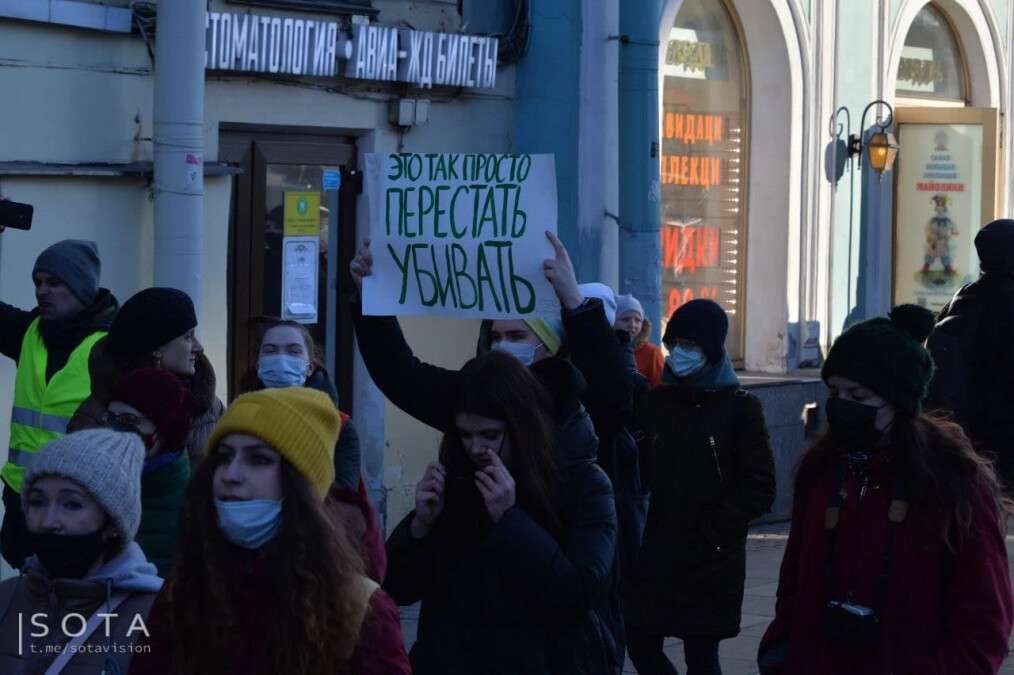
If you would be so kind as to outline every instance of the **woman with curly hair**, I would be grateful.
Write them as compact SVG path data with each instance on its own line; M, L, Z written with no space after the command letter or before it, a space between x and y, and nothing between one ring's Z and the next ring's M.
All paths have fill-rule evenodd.
M156 604L149 627L151 651L134 657L131 674L308 674L403 675L410 672L404 649L397 609L376 583L362 574L363 563L341 526L329 516L324 503L334 478L333 451L340 427L339 413L325 394L305 388L295 387L249 393L237 399L218 423L209 441L209 455L196 471L189 488L174 571Z
M1014 610L1004 535L1007 510L989 461L976 453L958 425L922 414L921 405L933 372L933 361L923 345L933 326L933 314L920 307L903 304L886 317L854 325L834 343L821 373L831 392L827 407L829 433L803 458L796 477L792 523L780 575L775 617L762 640L759 657L762 674L822 673L826 675L912 673L940 675L997 673L1006 655Z

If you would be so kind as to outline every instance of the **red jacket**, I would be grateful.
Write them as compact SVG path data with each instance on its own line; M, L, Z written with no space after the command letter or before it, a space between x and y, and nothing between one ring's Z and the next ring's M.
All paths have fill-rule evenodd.
M357 492L346 487L334 486L330 489L326 505L334 516L342 521L353 540L359 544L367 575L378 583L383 583L387 568L387 559L384 539L376 513L369 501L363 480L360 476Z
M638 371L648 380L649 384L652 388L660 386L662 381L662 376L665 364L665 358L661 349L657 346L646 341L635 349L635 359Z
M830 600L842 600L849 589L853 590L853 602L872 608L888 540L890 504L895 495L895 479L889 467L871 470L872 484L860 502L858 480L850 475L844 481L845 500L841 507L832 573L826 573L829 543L825 520L835 480L828 474L796 494L791 529L781 569L775 618L762 640L761 652L784 641L789 653L780 675L800 674L813 675L969 675L997 673L1006 655L1014 610L1005 541L985 488L975 495L972 530L956 552L950 552L913 506L896 530L884 606L880 645L867 651L845 648L825 637L822 625L825 604Z

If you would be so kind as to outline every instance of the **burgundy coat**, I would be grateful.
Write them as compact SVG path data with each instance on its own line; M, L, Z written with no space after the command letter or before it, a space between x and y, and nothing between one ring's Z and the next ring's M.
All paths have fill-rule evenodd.
M819 476L796 494L791 529L781 569L775 617L762 640L761 653L780 644L787 645L787 659L780 675L800 674L841 675L860 673L867 675L973 675L997 672L1006 656L1014 609L1005 542L998 523L998 516L984 487L975 495L972 530L956 552L951 553L913 505L896 531L882 618L882 635L879 646L865 651L845 648L826 638L821 624L827 600L842 600L848 588L854 589L854 602L872 608L889 534L888 510L895 495L895 476L890 466L871 469L872 484L860 502L858 480L850 474L843 483L846 498L841 508L832 574L826 574L829 540L824 520L835 481L832 475Z
M412 675L401 630L399 611L389 596L378 587L371 596L358 641L346 672L357 675ZM233 667L229 672L215 675L247 675L264 671L271 647L262 637L265 618L257 606L258 586L276 582L267 578L262 569L256 569L251 575L248 591L240 596L237 614L239 625L230 638L235 647ZM151 637L140 642L150 649L136 654L130 664L129 675L168 675L171 666L172 640L165 590L152 609L147 625Z

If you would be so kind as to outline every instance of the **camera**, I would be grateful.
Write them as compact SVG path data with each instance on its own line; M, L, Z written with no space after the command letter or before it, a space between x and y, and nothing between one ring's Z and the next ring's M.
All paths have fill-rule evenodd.
M871 608L849 602L833 600L826 604L824 614L824 629L828 638L838 643L852 647L873 647L880 641L880 621L875 611Z

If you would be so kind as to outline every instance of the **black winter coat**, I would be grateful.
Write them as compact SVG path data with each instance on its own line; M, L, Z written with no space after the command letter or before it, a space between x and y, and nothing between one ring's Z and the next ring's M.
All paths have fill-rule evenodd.
M1009 488L1014 485L1014 409L1014 274L988 273L975 282L962 288L942 311L939 320L967 314L977 323L974 354L970 354L971 360L963 366L971 373L973 398L967 411L958 412L959 421L980 449L996 457L996 469Z
M738 387L706 391L671 385L653 389L640 403L638 416L645 429L654 436L651 485L652 495L645 534L626 604L627 623L645 632L670 636L721 639L733 637L739 633L745 578L745 543L749 521L769 511L775 496L774 464L761 404L757 398Z
M422 600L418 637L410 655L415 675L603 675L617 671L610 635L597 610L606 602L615 553L616 519L610 481L594 463L598 443L586 414L580 407L558 429L555 457L559 473L558 506L564 529L557 540L518 505L508 511L499 522L475 537L463 533L449 514L451 500L428 537L418 541L411 536L410 526L414 513L408 515L389 538L387 549L389 567L383 588L402 606Z

